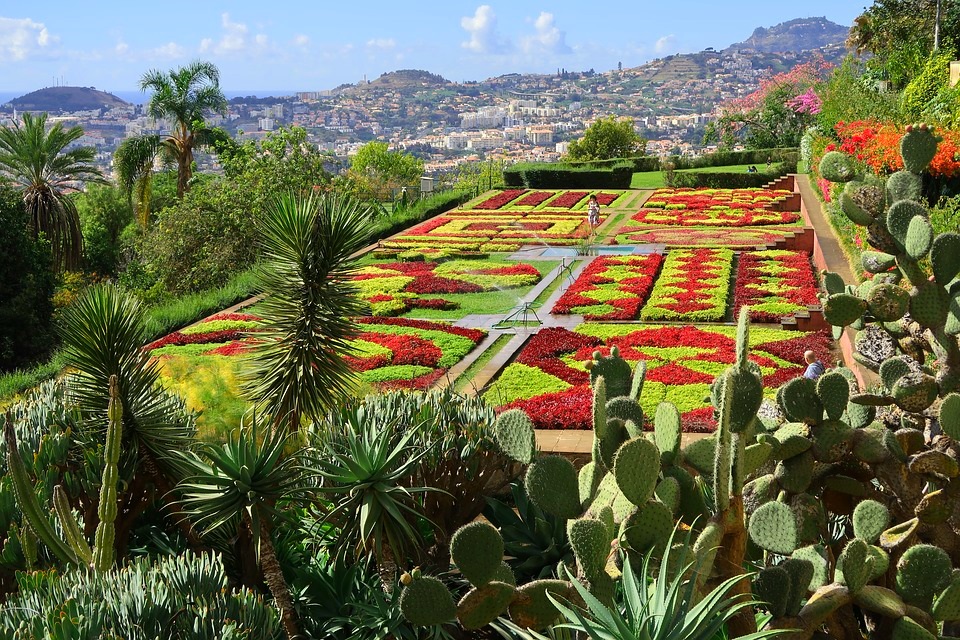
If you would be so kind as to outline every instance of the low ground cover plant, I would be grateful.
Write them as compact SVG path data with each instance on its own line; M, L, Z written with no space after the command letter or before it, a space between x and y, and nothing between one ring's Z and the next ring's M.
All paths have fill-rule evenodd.
M692 246L740 248L753 248L771 245L797 230L765 227L761 228L700 228L654 227L638 228L628 221L622 228L616 231L616 235L611 244L662 244L668 247L688 247Z
M819 305L818 287L808 255L804 252L780 250L743 252L739 255L734 295L735 314L744 306L749 306L751 322L779 322L780 318L806 309L808 305Z
M709 405L710 385L717 374L732 363L735 356L735 326L649 325L584 323L572 331L561 328L544 328L533 337L483 394L484 399L501 410L518 407L528 413L539 429L583 429L589 426L591 407L589 383L590 373L584 365L596 350L606 354L614 346L631 365L642 359L646 362L647 373L640 402L647 416L652 416L658 403L666 401L675 403L683 418L684 428L691 431L711 430L714 423L712 410ZM803 352L812 349L822 361L829 363L832 341L828 333L756 328L750 332L751 361L760 367L766 396L772 398L777 386L804 372Z
M650 292L663 260L662 254L654 254L631 256L599 256L592 261L556 302L551 312L555 314L582 314L586 320L626 320L635 319Z
M699 248L669 251L661 273L640 316L641 320L719 321L725 317L729 284L733 263L733 251L723 248Z
M755 189L658 189L647 200L642 209L631 218L631 223L619 232L626 233L641 225L736 227L791 224L800 221L800 216L797 212L780 210L784 201L792 192L781 190Z

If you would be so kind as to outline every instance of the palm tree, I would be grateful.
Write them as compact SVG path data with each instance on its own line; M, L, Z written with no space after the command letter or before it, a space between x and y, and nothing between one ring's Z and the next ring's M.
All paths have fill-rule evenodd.
M79 181L102 181L102 174L92 163L95 153L93 147L66 148L83 136L82 127L75 126L65 130L61 122L47 129L47 113L35 117L25 112L21 122L15 121L12 127L0 127L0 172L22 191L24 203L30 215L29 225L34 235L45 234L51 243L55 262L58 268L74 269L78 266L82 255L82 238L76 205L66 192L70 188L77 188Z
M178 197L189 191L194 159L194 149L210 146L222 134L204 125L204 115L209 111L225 114L228 103L219 86L219 70L211 62L195 61L188 65L166 73L155 70L148 71L141 79L140 86L141 91L154 90L146 110L152 118L173 120L170 135L145 135L127 139L118 148L115 154L114 162L121 185L130 193L136 185L140 218L143 223L149 217L149 201L150 179L153 165L158 156L170 164L176 163L178 176L177 189Z
M353 375L343 356L350 351L348 342L357 330L352 318L364 314L366 305L356 297L350 278L353 266L352 255L365 246L368 235L366 227L372 211L371 206L347 195L327 193L319 197L287 194L278 199L277 205L265 215L261 228L263 262L258 274L258 289L269 295L263 300L260 314L264 320L263 328L255 334L260 343L253 348L251 369L248 373L247 392L254 401L261 402L277 423L287 421L291 430L298 429L302 417L318 418L353 389Z

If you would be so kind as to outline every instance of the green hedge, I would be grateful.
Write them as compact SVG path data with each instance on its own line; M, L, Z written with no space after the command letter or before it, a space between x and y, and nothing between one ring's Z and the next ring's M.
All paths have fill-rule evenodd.
M581 163L577 166L571 163L519 163L504 170L504 182L508 188L573 189L581 188L592 189L606 188L617 189L625 189L629 188L632 175L635 170L632 161L620 161L605 168L594 168Z
M670 156L669 159L676 169L691 169L718 166L749 164L764 168L768 159L775 163L791 163L795 166L799 159L799 148L779 148L777 149L755 149L739 151L718 151L708 155L696 157Z
M741 172L702 172L687 170L681 172L677 171L667 175L665 179L667 186L675 188L758 188L786 174L796 172L796 163L788 163L784 162L776 165L769 171L755 173Z

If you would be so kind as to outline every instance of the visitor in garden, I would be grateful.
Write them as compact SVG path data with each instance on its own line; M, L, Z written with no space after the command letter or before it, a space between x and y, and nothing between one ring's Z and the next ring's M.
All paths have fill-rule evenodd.
M815 380L825 372L825 367L816 357L813 351L807 350L804 354L804 359L807 364L807 367L803 375L803 377L813 380Z
M600 206L597 198L595 194L591 194L589 198L588 207L588 222L591 228L591 230L596 228L600 223Z

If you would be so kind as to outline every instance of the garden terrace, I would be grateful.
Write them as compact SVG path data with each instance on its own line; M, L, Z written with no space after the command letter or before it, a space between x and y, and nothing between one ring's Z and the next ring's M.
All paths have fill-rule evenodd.
M465 209L511 211L518 210L581 210L586 208L590 195L595 195L600 205L614 208L618 208L628 201L633 192L620 190L528 190L514 189L504 191L469 202L465 205Z

